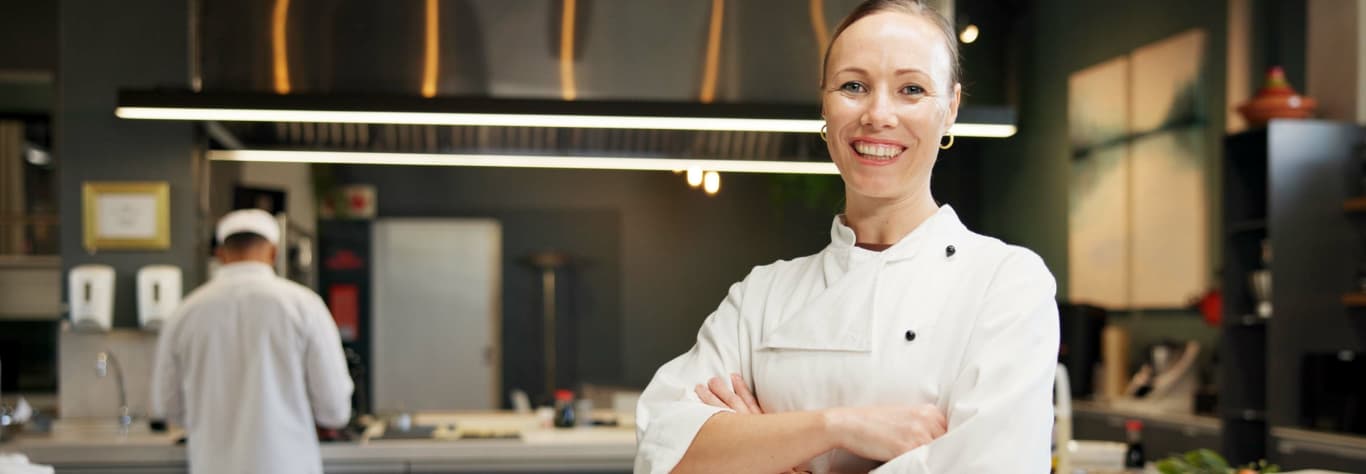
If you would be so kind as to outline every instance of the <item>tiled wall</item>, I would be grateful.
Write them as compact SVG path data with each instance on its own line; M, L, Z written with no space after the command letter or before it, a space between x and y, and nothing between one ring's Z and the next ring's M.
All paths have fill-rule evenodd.
M133 329L115 329L107 333L77 332L64 325L59 338L59 376L58 395L60 414L62 418L83 417L115 417L119 412L117 383L112 363L105 378L98 377L96 371L96 355L103 351L111 351L121 364L129 407L135 419L145 419L148 409L148 396L151 370L156 348L157 333Z

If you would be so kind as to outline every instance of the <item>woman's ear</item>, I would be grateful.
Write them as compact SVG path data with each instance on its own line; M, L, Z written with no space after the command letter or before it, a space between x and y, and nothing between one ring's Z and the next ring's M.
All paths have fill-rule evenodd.
M961 103L961 83L955 83L953 89L952 95L950 99L948 114L946 114L944 127L946 133L956 121Z

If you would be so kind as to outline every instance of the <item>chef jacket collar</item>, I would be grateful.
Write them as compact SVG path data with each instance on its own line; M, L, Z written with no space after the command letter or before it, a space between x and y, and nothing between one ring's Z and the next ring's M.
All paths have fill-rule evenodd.
M903 260L913 256L921 249L930 244L934 244L965 228L951 206L944 204L936 212L891 247L879 252L885 261ZM844 215L840 214L833 219L831 231L831 248L848 252L866 251L855 246L857 242L854 230L844 223Z
M967 232L950 206L945 205L914 230L891 247L881 252L875 252L855 247L855 233L836 216L832 229L832 242L827 252L823 252L821 263L826 286L817 290L778 321L773 329L762 336L760 349L773 349L866 352L872 349L874 321L878 314L888 311L878 294L883 270L889 263L910 258L923 248L951 245ZM917 279L938 270L925 270L908 285L919 285L926 294L942 294L952 279L946 278ZM932 306L943 303L939 300L921 309L932 314L939 311Z

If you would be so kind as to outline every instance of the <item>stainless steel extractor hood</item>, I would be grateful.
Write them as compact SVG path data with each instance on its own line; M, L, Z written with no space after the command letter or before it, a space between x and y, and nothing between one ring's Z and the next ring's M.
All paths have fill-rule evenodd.
M682 169L692 167L725 171L834 173L819 137L817 75L826 34L859 0L724 0L603 2L599 0L434 0L399 2L353 2L341 0L194 0L191 90L121 91L116 114L129 119L202 121L216 141L211 159L442 165L579 167L623 169ZM1015 133L1013 108L969 105L963 107L954 133L960 137L1005 137Z

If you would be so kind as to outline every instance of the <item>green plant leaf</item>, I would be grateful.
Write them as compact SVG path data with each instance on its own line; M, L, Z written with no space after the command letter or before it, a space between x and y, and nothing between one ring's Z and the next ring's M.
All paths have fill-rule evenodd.
M1232 470L1226 460L1214 451L1206 449L1200 449L1181 454L1173 455L1157 462L1156 467L1163 474L1230 474Z
M1158 471L1162 474L1186 474L1192 472L1190 466L1178 458L1173 457L1159 461L1156 465Z
M1230 467L1226 460L1212 450L1206 449L1200 449L1195 452L1201 460L1202 465L1215 469L1221 472L1229 471Z

